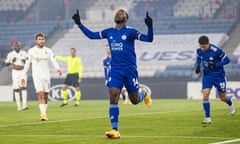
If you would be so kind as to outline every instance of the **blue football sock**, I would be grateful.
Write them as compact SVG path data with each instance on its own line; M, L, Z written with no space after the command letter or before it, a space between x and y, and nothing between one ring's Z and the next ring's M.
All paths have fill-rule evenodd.
M205 114L206 119L207 118L210 118L210 104L208 100L204 100L203 102L203 106Z
M144 91L139 92L138 95L141 103L143 101L146 95L146 92Z
M110 104L109 113L109 117L111 122L112 128L113 129L118 130L118 123L119 109L118 104Z
M227 97L226 99L226 103L230 106L232 105L232 102L231 97Z

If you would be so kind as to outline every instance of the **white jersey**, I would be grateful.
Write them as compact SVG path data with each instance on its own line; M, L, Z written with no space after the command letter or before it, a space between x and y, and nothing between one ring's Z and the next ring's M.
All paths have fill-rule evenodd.
M26 52L22 50L21 50L18 52L17 53L14 49L14 51L9 52L5 61L5 63L8 63L20 66L24 66L26 61L28 57ZM22 70L17 70L13 69L12 72L12 81L13 89L18 89L22 87L27 87L25 86L27 85L23 86L21 83L21 81L23 78L26 82L26 73ZM13 63L13 59L16 58L16 59Z
M39 48L35 46L34 47L29 49L28 54L28 60L24 68L24 71L27 72L29 68L31 62L32 64L32 72L33 80L36 81L50 81L50 74L49 61L53 64L54 68L59 69L59 66L54 57L52 50L44 46L43 48Z
M14 49L13 51L9 52L5 61L5 63L10 63L15 65L24 66L25 64L26 63L22 60L25 60L26 62L28 55L27 57L27 53L25 51L21 50L18 52L17 53ZM16 59L16 60L14 63L13 60L15 57Z

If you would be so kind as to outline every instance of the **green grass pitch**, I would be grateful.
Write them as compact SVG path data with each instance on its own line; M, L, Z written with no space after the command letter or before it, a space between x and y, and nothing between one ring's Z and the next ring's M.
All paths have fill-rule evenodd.
M48 115L49 121L39 122L39 111L37 102L29 102L29 110L17 112L15 102L0 102L0 144L71 144L77 143L80 144L189 144L202 144L218 142L229 140L240 139L240 115L239 100L234 100L237 112L235 116L230 116L228 106L218 100L211 100L211 112L213 123L209 125L205 126L201 124L204 115L202 109L202 105L200 100L154 100L152 107L148 108L143 103L135 106L131 105L125 105L120 102L120 112L119 123L121 138L115 140L106 138L104 135L105 131L110 130L111 128L108 116L108 100L88 101L84 99L79 107L74 107L74 102L69 102L69 105L63 108L59 108L60 102L49 102L48 111ZM240 141L238 141L234 143L240 143Z

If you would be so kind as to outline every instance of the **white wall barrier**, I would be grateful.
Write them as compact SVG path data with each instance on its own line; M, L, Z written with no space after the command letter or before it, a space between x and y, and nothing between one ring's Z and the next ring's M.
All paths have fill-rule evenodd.
M201 84L201 82L188 82L187 85L187 98L190 99L202 99ZM230 81L228 82L227 83L227 88L226 90L227 96L231 96L230 97L239 99L240 97L240 82ZM210 95L210 99L214 99L218 98L218 95L215 88L213 88Z
M1 102L6 101L13 101L13 94L12 85L0 85L0 93L1 91L0 100Z

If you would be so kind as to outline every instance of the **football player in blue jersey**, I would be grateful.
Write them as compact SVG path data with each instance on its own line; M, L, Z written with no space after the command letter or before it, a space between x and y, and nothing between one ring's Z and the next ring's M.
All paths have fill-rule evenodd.
M203 107L205 114L205 118L202 124L209 124L213 121L211 121L210 112L210 105L209 98L210 92L213 86L215 86L218 92L219 96L221 100L229 105L231 115L235 115L235 110L234 105L231 99L231 97L227 97L226 94L226 78L224 69L224 65L228 64L230 61L226 54L220 48L209 42L209 38L207 36L203 35L203 36L199 37L199 42L200 48L197 49L196 67L195 71L196 73L200 73L200 67L202 64L203 68L202 88L203 98Z
M128 19L128 15L126 11L121 9L116 12L114 19L115 24L116 24L115 28L108 28L103 30L99 32L94 32L90 30L85 26L81 22L78 10L76 14L72 17L74 21L79 27L82 32L90 39L107 39L108 43L110 47L112 61L111 59L111 67L107 84L109 88L110 99L109 116L112 126L112 130L106 132L105 135L109 138L117 139L120 138L120 134L118 130L118 124L119 110L118 103L120 96L121 89L125 86L129 94L129 97L132 103L133 104L137 104L144 100L144 101L147 106L151 106L152 101L149 93L145 89L139 90L138 72L137 71L136 59L135 46L134 41L137 40L148 42L153 42L153 33L152 18L146 13L145 23L147 26L147 34L143 34L133 28L126 25Z
M110 48L108 44L106 44L105 48L107 56L103 59L104 75L105 80L105 84L106 86L108 81L109 75L109 74L111 67L111 57ZM120 98L121 96L124 101L123 105L124 104L131 104L131 102L129 100L128 93L125 87L123 87L120 94Z
M103 59L104 74L105 81L105 85L107 85L108 78L109 76L109 72L111 68L111 56L110 49L108 44L106 44L105 48L107 56Z

